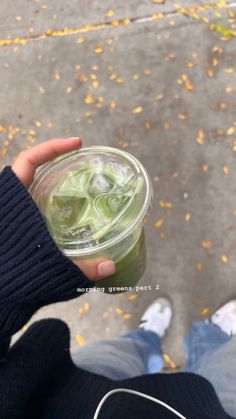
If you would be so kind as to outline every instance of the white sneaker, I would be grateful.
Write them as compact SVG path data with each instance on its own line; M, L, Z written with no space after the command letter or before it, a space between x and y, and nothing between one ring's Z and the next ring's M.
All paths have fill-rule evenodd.
M157 298L146 310L143 315L140 321L139 327L147 331L151 331L157 334L161 337L163 337L166 331L169 327L171 322L172 314L172 309L170 301L164 298Z
M230 336L236 334L236 300L232 300L224 305L220 308L213 314L211 318L211 322L219 327L223 331Z

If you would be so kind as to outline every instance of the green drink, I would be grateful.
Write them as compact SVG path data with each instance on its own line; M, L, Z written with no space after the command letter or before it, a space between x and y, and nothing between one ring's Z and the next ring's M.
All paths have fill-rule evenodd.
M140 162L126 152L108 147L97 146L85 148L62 156L39 168L29 191L42 213L52 236L60 249L73 260L112 259L116 264L116 273L110 277L98 282L98 286L104 288L106 292L114 293L124 291L133 287L145 272L146 258L143 220L150 205L152 190L149 178L144 168Z

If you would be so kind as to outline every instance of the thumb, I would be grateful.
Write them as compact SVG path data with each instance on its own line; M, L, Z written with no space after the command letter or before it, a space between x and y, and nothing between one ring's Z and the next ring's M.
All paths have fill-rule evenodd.
M73 263L78 266L89 279L93 281L96 281L100 279L103 279L110 276L114 274L116 269L115 264L112 260L100 259L94 259L92 260L72 260Z

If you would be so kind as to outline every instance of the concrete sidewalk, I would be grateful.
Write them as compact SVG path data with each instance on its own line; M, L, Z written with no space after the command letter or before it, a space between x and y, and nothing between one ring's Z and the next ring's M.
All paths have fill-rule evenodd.
M167 1L161 4L154 0L108 1L31 1L22 0L11 6L7 0L2 0L0 8L0 77L1 83L0 112L0 168L11 163L20 150L54 137L80 135L87 145L98 144L109 145L125 149L139 158L148 169L154 185L154 201L149 221L146 227L148 265L142 284L151 284L154 290L112 296L95 293L85 295L77 300L44 308L33 318L59 317L67 321L71 329L73 350L83 343L119 335L137 327L140 316L148 304L158 296L168 296L172 301L174 313L173 323L165 343L165 350L179 366L183 361L182 340L192 322L206 317L221 304L236 296L236 169L236 117L235 113L236 67L235 26L236 6L233 1L191 1L191 9L188 1Z

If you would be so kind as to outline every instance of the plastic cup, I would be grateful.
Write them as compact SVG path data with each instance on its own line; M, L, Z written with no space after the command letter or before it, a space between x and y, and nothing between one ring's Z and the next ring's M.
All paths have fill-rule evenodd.
M96 283L98 287L108 293L117 293L130 290L134 287L143 275L146 265L146 253L144 229L144 220L151 205L152 193L152 186L147 172L143 165L134 157L127 152L114 148L103 146L93 146L84 148L65 154L38 168L33 181L29 188L29 192L37 205L48 227L50 234L61 251L72 260L87 260L112 259L116 264L116 273L108 278L100 280Z

